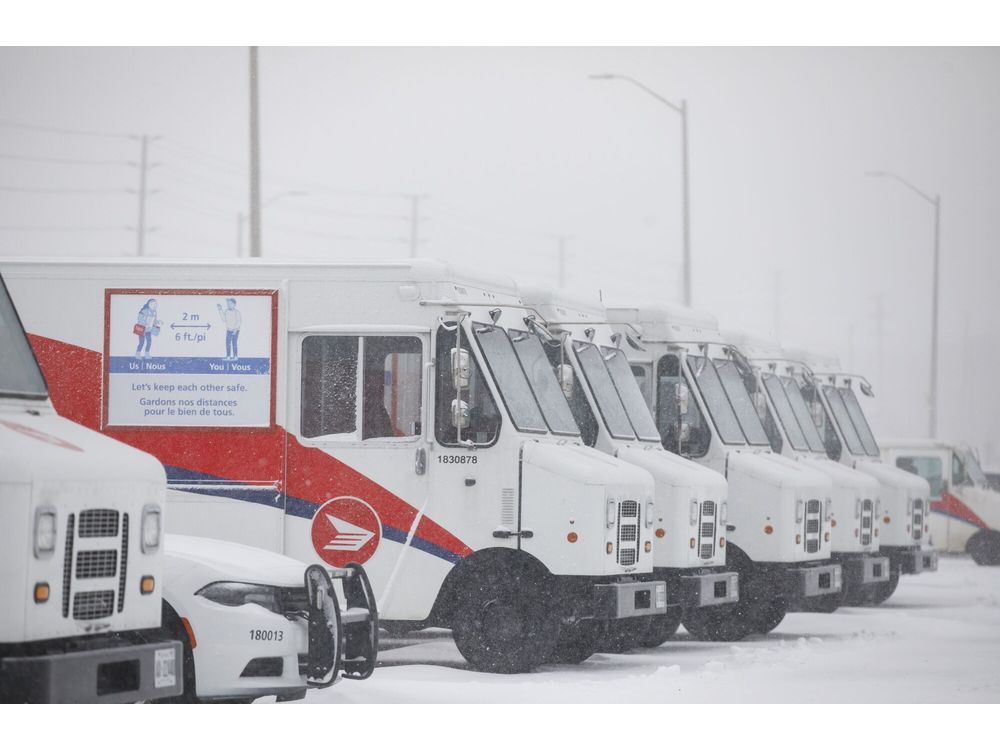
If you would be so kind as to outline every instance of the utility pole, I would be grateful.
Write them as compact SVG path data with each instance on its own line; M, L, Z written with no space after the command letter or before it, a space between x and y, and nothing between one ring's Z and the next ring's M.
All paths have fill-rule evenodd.
M566 284L566 245L568 237L564 235L559 235L555 238L558 244L558 288L563 289Z
M420 194L413 194L409 196L411 203L411 221L410 244L410 257L414 258L418 257L418 250L419 240L418 227L420 220L419 213L420 201L427 196Z
M257 46L250 46L249 51L250 101L250 257L261 257L261 233L259 139L260 139L259 124L258 77L258 50Z
M243 258L243 225L245 220L245 216L243 212L237 212L237 258Z
M774 337L780 340L781 336L781 328L780 324L781 320L781 271L774 271Z
M148 144L149 138L147 135L139 136L141 150L139 167L140 177L138 196L137 248L137 256L141 258L144 254L145 220L145 208L147 187L148 151Z

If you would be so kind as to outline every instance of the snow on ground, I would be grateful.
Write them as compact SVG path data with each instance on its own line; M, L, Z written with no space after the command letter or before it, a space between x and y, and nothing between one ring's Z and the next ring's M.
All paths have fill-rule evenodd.
M681 629L676 639L654 649L619 655L597 654L578 666L547 666L529 675L497 675L477 673L469 670L446 630L424 631L406 639L385 639L380 654L380 666L367 682L343 681L327 690L310 690L305 701L321 703L441 702L511 702L516 703L577 702L1000 702L1000 568L982 568L965 557L942 557L938 572L904 577L893 597L879 608L844 608L832 614L792 613L773 633L733 644L696 642Z

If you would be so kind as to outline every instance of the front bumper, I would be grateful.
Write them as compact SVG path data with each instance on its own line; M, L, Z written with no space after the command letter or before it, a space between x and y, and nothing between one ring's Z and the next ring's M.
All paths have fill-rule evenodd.
M936 549L924 549L916 548L908 551L901 555L901 560L900 565L902 574L917 574L936 571L938 566L938 553Z
M4 658L0 664L0 680L4 702L53 703L118 703L135 702L177 696L183 691L182 648L177 640L137 645L109 645L105 647L41 655Z
M736 603L739 598L739 591L738 572L721 572L679 576L678 599L670 603L689 608Z
M847 587L852 588L859 586L867 586L887 582L890 577L891 565L889 556L874 556L855 554L851 555L836 556L838 563L842 566L844 582Z
M799 600L807 598L838 593L842 590L842 568L838 563L831 564L792 568L787 570L784 583L785 593L789 600Z
M667 587L663 580L619 582L595 584L593 598L595 619L609 620L643 616L665 614L667 610Z

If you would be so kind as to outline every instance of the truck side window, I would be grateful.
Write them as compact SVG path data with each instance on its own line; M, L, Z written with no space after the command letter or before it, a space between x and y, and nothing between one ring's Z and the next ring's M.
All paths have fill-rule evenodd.
M920 476L930 483L932 496L940 496L943 488L943 465L940 458L931 456L901 456L896 459L896 467Z
M696 458L704 456L708 452L711 436L709 428L690 387L680 370L680 358L675 355L665 355L658 361L656 384L657 389L656 412L657 427L662 437L662 444L666 449L684 456ZM677 397L678 385L687 385L688 395L686 413L682 413Z
M310 438L319 436L355 433L357 428L356 408L357 402L357 367L360 337L342 336L308 336L302 342L301 389L301 408L300 431L303 437Z
M422 348L420 338L397 336L367 336L363 338L362 439L417 436L421 433Z
M651 396L651 389L650 366L643 364L631 364L632 373L642 394L644 399L647 404L652 403Z
M469 388L462 390L461 400L468 405L469 424L461 430L462 442L470 441L478 445L492 445L496 440L501 426L501 416L491 394L471 345L471 339L463 328L462 346L470 352ZM458 431L452 422L452 404L459 398L452 381L451 350L455 347L456 339L455 331L439 327L437 331L435 355L435 398L434 427L436 440L443 445L458 445Z
M952 453L952 482L953 486L959 486L963 485L972 486L973 482L968 474L962 461L956 453Z

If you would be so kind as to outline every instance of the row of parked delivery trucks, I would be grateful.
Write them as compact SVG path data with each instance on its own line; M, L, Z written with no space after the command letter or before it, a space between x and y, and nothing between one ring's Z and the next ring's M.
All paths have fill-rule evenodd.
M942 503L913 464L884 464L856 392L872 395L865 378L841 371L836 359L782 348L776 341L720 330L714 317L668 306L606 307L431 261L387 263L5 260L0 265L8 292L0 310L5 365L0 380L3 535L0 686L6 698L61 697L60 691L22 692L56 674L85 675L69 698L118 700L183 694L188 698L293 697L309 686L372 673L379 626L393 634L432 626L449 628L462 655L479 671L520 672L548 663L578 663L594 653L658 646L683 626L697 639L734 640L775 629L787 612L879 604L891 596L902 576L936 569L932 504ZM976 513L980 546L996 545L993 520Z

